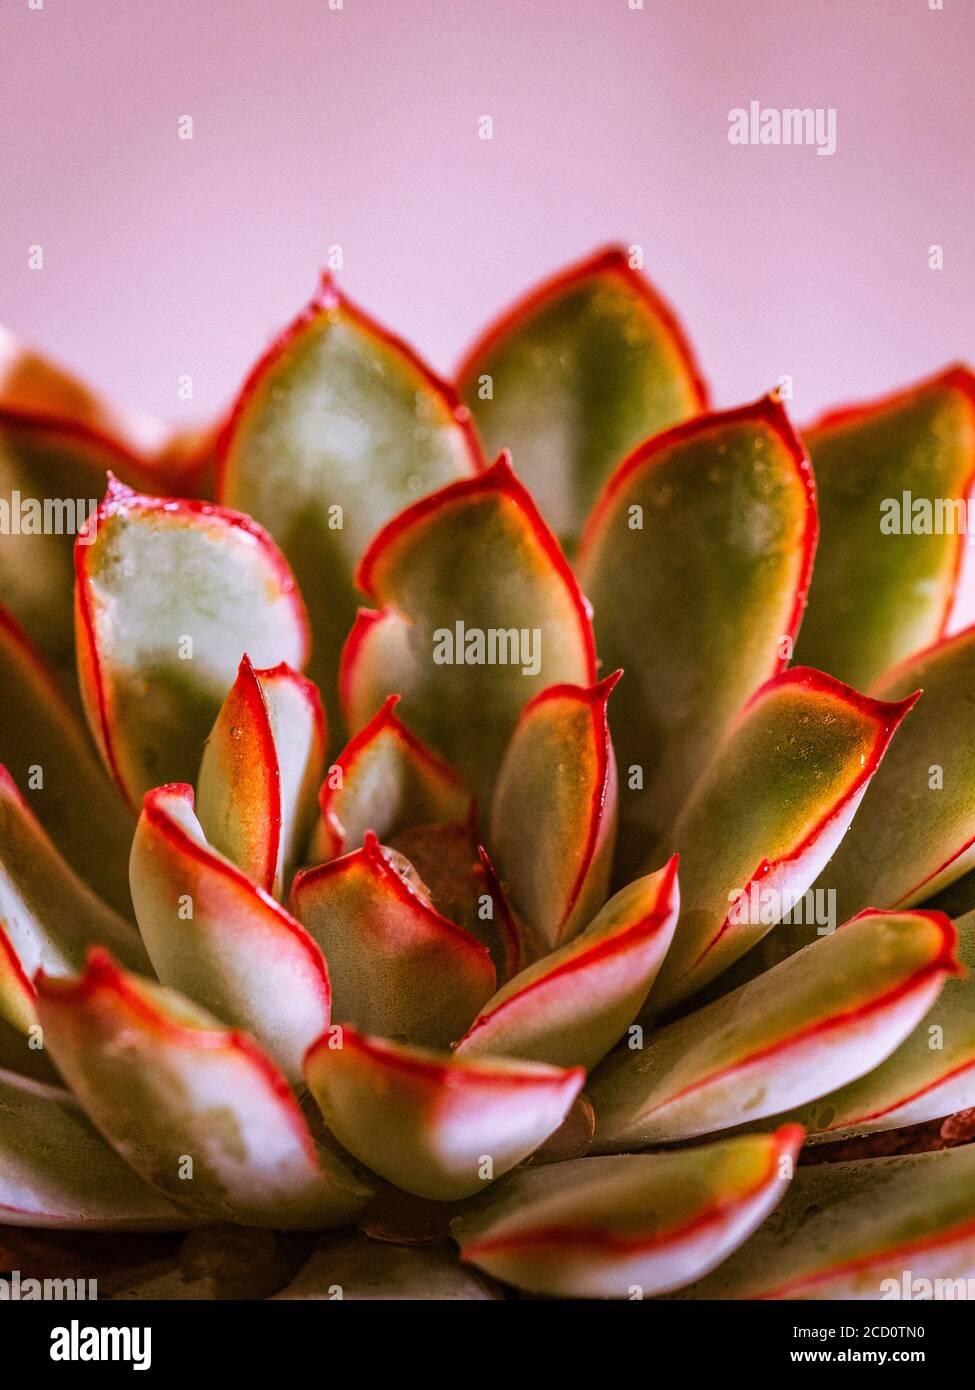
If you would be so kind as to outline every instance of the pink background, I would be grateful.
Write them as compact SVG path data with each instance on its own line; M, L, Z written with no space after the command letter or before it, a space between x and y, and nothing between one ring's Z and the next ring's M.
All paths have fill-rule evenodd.
M342 244L347 291L447 371L486 318L534 279L612 238L644 246L648 272L684 318L720 405L756 396L785 372L795 376L794 415L804 421L828 404L899 386L975 349L975 251L971 154L975 114L975 4L946 0L940 13L921 0L645 0L642 12L622 0L346 0L340 12L323 0L46 0L37 12L24 0L3 0L0 18L0 320L119 398L172 419L207 417L223 408L266 339L308 298L329 244ZM769 106L836 106L838 151L827 159L810 148L737 148L728 143L728 111L756 99ZM928 246L945 246L945 270L928 270ZM27 247L44 246L44 270L27 270ZM195 400L177 399L180 374L194 377ZM494 117L494 141L476 138L480 115ZM193 116L195 139L176 138L180 115Z

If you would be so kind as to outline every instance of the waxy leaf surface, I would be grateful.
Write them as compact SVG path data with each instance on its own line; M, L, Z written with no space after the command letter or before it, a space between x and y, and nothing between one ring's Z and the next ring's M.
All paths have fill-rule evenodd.
M367 829L386 839L391 839L405 829L430 822L466 822L470 817L473 801L456 771L429 751L406 727L394 712L400 697L391 694L374 717L358 733L329 768L319 796L321 818L316 848L324 861L360 847Z
M624 456L638 442L705 409L707 392L687 340L670 310L620 248L607 249L568 269L525 296L473 345L457 374L461 391L471 409L490 456L511 447L521 473L555 532L571 541L577 535L601 485Z
M912 705L914 696L891 703L870 699L818 672L794 667L767 682L748 703L687 804L673 835L681 848L682 913L673 944L648 1003L657 1015L694 994L753 946L806 892L840 842L897 726Z
M607 718L607 700L618 678L619 672L591 688L557 685L537 695L523 711L502 763L492 803L490 838L496 865L510 900L530 937L544 950L551 950L583 929L606 899L615 845L617 808L617 772Z
M884 1063L840 1089L831 1092L796 1111L795 1118L807 1128L811 1139L832 1139L921 1123L975 1107L975 912L957 922L958 958L964 973L948 980L931 1009Z
M197 813L209 841L261 887L279 895L306 847L314 819L315 796L321 775L325 745L324 714L315 685L285 665L256 672L246 655L205 746L199 779Z
M636 1016L671 943L679 906L676 856L663 870L633 882L614 896L580 935L515 976L488 1001L456 1049L459 1054L521 1057L561 1066L580 1065L590 1070L605 1055Z
M105 771L89 741L82 717L67 705L47 668L19 626L0 608L0 697L4 713L0 725L0 757L41 823L76 873L92 885L117 911L130 913L127 864L135 818Z
M354 307L325 276L318 295L253 368L220 443L220 500L252 516L275 536L292 566L309 609L314 636L313 673L328 701L333 697L340 649L353 620L357 602L353 579L356 562L373 533L403 507L444 484L477 471L481 460L466 412L452 392L407 346Z
M92 952L85 975L75 982L38 978L38 1009L46 1040L59 1069L97 1128L142 1177L176 1200L213 1220L279 1228L314 1228L345 1225L355 1218L370 1193L336 1157L313 1141L292 1092L266 1055L244 1034L224 1029L213 1017L173 992L119 970L104 952Z
M177 783L147 793L135 836L131 860L132 895L140 930L161 983L178 990L231 1025L251 1032L293 1082L301 1079L304 1052L328 1025L330 1016L330 981L321 949L276 901L208 843L194 811L192 788Z
M484 806L488 804L493 782L522 708L533 696L554 683L590 684L594 679L594 652L590 616L566 560L504 455L491 468L475 478L450 485L399 514L369 545L358 570L360 588L383 608L382 620L360 619L344 650L342 684L347 723L359 730L391 693L401 693L403 722L463 773Z
M497 1058L459 1057L361 1035L348 1027L326 1035L308 1051L305 1076L332 1133L355 1157L394 1184L416 1195L437 1200L456 1200L482 1190L538 1147L562 1123L585 1079L582 1069L563 1070L536 1063Z
M963 563L968 526L957 524L975 498L975 376L965 367L956 367L929 381L889 399L833 413L804 434L814 465L818 488L822 540L796 657L863 688L871 685L891 666L938 639L946 630L959 603L970 607L975 594L975 571Z
M867 906L891 907L912 906L927 901L975 867L975 630L974 626L895 667L874 689L884 699L896 701L919 689L924 692L900 731L865 796L849 835L822 874L817 887L835 891L841 916L849 916Z
M53 414L9 410L0 405L0 517L3 521L0 549L0 592L4 602L58 678L60 686L69 696L74 690L74 638L72 600L74 577L72 554L75 540L97 508L109 470L129 485L149 486L149 475L141 460L125 445L93 425Z
M4 767L0 766L0 1018L25 1036L36 1021L32 980L39 967L52 975L71 975L83 966L88 947L98 944L108 945L133 968L145 969L149 960L134 928L110 909L72 871L49 840ZM26 1054L28 1040L24 1036L23 1049Z
M685 1297L708 1299L865 1299L925 1297L921 1289L914 1291L913 1280L970 1278L975 1267L975 1144L947 1150L800 1168L784 1201L748 1242L706 1279L685 1292Z
M880 1064L908 1036L934 1003L948 974L958 971L953 955L955 933L948 919L939 914L868 914L827 935L740 988L648 1037L640 1049L621 1044L592 1079L589 1092L596 1114L595 1146L604 1151L682 1140L773 1115L830 1090Z
M457 1218L452 1227L463 1260L529 1292L564 1297L633 1298L635 1288L644 1298L680 1287L703 1275L745 1240L786 1192L803 1134L797 1126L787 1126L774 1134L732 1139L680 1152L581 1159L520 1171L498 1187L475 1212Z
M458 1038L495 987L495 970L486 946L435 910L407 860L380 845L373 834L368 833L363 847L327 864L299 873L292 888L292 906L296 916L326 955L333 994L332 1014L337 1023L430 1046L446 1046Z
M113 482L98 512L96 538L75 548L79 677L89 722L109 769L133 807L152 786L195 778L206 739L246 651L257 668L285 662L300 670L308 651L308 631L303 605L285 561L266 533L246 517L200 502L145 497Z
M0 1073L0 1224L5 1225L87 1230L126 1230L179 1229L196 1224L196 1218L144 1182L95 1131L75 1101L65 1091L19 1080L8 1073Z
M622 667L626 673L612 703L611 725L621 772L621 859L625 870L635 872L663 852L679 848L671 833L681 806L733 717L755 688L786 664L801 614L817 536L814 491L808 460L779 403L769 397L735 411L699 417L638 447L609 480L587 525L579 557L580 581L593 606L598 649L606 669Z

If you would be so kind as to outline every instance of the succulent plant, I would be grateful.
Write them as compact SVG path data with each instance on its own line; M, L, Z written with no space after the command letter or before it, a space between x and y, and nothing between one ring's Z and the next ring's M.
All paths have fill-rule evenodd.
M247 1251L253 1296L314 1297L871 1297L905 1269L948 1278L975 1272L975 1154L965 1113L975 1100L975 775L975 572L964 532L935 523L968 501L975 482L975 377L959 366L891 398L830 415L798 437L779 394L715 413L683 331L624 251L610 250L568 270L518 303L467 354L453 389L325 280L313 301L260 360L219 429L172 438L118 416L58 369L5 341L0 359L0 582L0 758L0 1249L16 1250L17 1227L128 1233L129 1288L202 1296L243 1285L193 1273L209 1240ZM137 1268L156 1232L186 1233L175 1280ZM103 498L76 537L51 523L65 499ZM881 524L906 496L909 526Z

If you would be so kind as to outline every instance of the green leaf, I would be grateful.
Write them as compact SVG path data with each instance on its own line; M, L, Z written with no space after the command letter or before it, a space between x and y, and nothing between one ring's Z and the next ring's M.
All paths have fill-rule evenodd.
M284 661L300 670L308 650L306 614L286 563L265 532L247 518L202 502L141 496L113 481L97 515L94 539L76 547L79 676L89 722L106 763L133 807L147 790L170 781L191 782L199 766L204 744L245 651L259 668Z
M368 1199L369 1192L331 1152L314 1144L293 1094L269 1059L246 1035L225 1029L211 1016L177 994L119 970L104 951L92 951L85 975L75 982L38 977L38 1009L47 1044L62 1074L99 1130L140 1175L169 1196L213 1220L279 1228L319 1228L349 1224Z
M975 628L970 628L901 664L876 685L876 694L895 701L913 691L924 690L915 710L899 734L863 801L849 835L822 874L817 887L835 890L841 914L849 915L868 905L886 907L912 906L927 901L975 867L975 740L971 733L975 704Z
M452 1225L462 1259L509 1283L534 1293L567 1298L645 1298L680 1287L705 1274L746 1239L787 1191L802 1137L802 1129L788 1125L774 1134L733 1139L672 1153L588 1158L522 1170L503 1183L472 1214L459 1216Z
M622 667L626 673L613 703L611 724L621 775L621 872L624 878L677 847L672 828L691 787L714 753L731 720L758 685L787 664L802 610L816 539L815 495L808 460L779 403L769 397L737 410L701 417L638 446L608 482L587 524L579 556L580 580L593 605L599 653L608 668Z
M391 839L404 830L430 822L467 822L472 813L472 799L456 771L434 755L410 732L394 712L400 696L390 695L376 715L363 726L328 770L319 798L321 817L315 847L320 860L327 861L362 845L366 831L372 829L380 838Z
M912 1031L934 1003L948 974L958 972L952 953L956 937L949 920L938 914L888 914L870 913L821 938L751 982L652 1035L640 1049L622 1043L592 1078L589 1092L596 1114L595 1145L601 1152L677 1141L769 1117L832 1090L883 1062Z
M542 692L524 708L502 763L491 809L491 842L501 879L523 925L542 951L551 950L578 933L605 902L615 846L617 806L617 772L607 718L607 700L619 676L619 671L593 687L558 685Z
M111 910L75 875L49 840L5 768L0 765L0 1018L24 1035L22 1051L28 1052L27 1032L36 1022L32 977L40 967L53 976L70 975L82 967L89 946L106 944L133 968L145 969L149 962L135 929ZM28 1059L18 1059L18 1069L23 1069Z
M134 838L131 861L132 895L138 921L156 973L163 984L178 990L230 1024L251 1032L293 1082L301 1079L304 1052L328 1025L330 1017L330 978L320 949L299 924L273 898L209 845L194 811L193 789L185 785L170 785L147 793Z
M784 1201L750 1240L709 1277L685 1292L684 1297L707 1299L863 1299L932 1297L932 1284L924 1292L923 1280L968 1278L975 1260L975 1144L948 1150L800 1168ZM958 1294L949 1282L946 1297ZM912 1280L923 1281L915 1291Z
M462 363L458 376L461 392L473 412L490 457L510 447L520 470L553 530L570 541L576 537L600 487L625 454L640 441L706 408L707 391L688 343L671 310L619 248L609 248L569 268L526 295L478 340Z
M90 1125L80 1108L65 1091L0 1073L0 1225L88 1230L178 1230L195 1225L198 1219L143 1182Z
M266 891L280 895L307 846L315 811L315 794L321 777L325 746L324 714L318 692L312 683L283 664L271 670L255 671L246 655L242 659L235 682L221 708L204 750L199 779L198 817L209 842Z
M456 1200L479 1191L528 1156L562 1123L584 1081L582 1069L566 1071L536 1063L494 1058L464 1058L365 1036L345 1026L325 1035L309 1051L305 1064L308 1083L331 1131L350 1153L389 1181L415 1195L441 1201Z
M61 689L69 697L75 692L72 599L74 577L72 555L75 539L96 510L109 471L133 486L148 486L150 474L143 460L129 447L99 425L56 413L13 410L0 406L0 518L3 522L0 550L0 591L3 601L56 675Z
M869 686L890 667L945 634L962 593L959 585L967 528L956 524L975 488L975 377L966 367L957 367L894 397L832 413L805 434L816 474L823 537L796 656L858 686Z
M917 696L890 703L871 699L819 672L793 667L768 682L748 702L694 792L673 833L681 852L682 912L674 941L650 997L649 1007L655 1017L687 999L729 967L799 903L841 841L900 721Z
M318 294L257 363L243 387L220 443L219 500L252 516L272 533L292 566L309 609L314 637L312 673L328 700L332 699L341 647L355 615L354 565L373 533L403 507L448 482L477 472L482 463L466 409L406 344L383 329L340 294L329 277L324 275ZM337 730L337 708L328 707L329 720Z
M879 1067L797 1111L794 1117L808 1129L811 1139L834 1139L921 1123L975 1107L975 912L956 923L959 961L964 969L960 975L948 980L934 1005L904 1041Z
M592 684L594 677L594 649L589 614L567 562L504 455L490 469L475 478L450 485L399 514L370 544L357 571L360 588L384 609L379 618L360 619L345 648L341 682L347 723L359 730L393 690L402 694L403 721L437 752L459 768L483 804L488 804L497 770L524 704L554 683Z
M381 845L370 831L362 848L328 863L299 873L292 888L292 907L297 918L322 949L328 962L333 995L332 1015L336 1022L426 1045L445 1046L457 1039L495 988L495 970L486 946L436 911L407 861Z
M8 769L37 818L75 871L119 912L131 913L128 883L128 855L135 819L105 772L89 741L83 724L65 702L44 663L14 621L0 607L0 696L5 717L0 722L0 760Z
M636 881L615 895L578 937L524 970L500 989L486 1004L457 1047L458 1054L521 1057L560 1066L580 1065L589 1070L606 1054L638 1013L671 942L679 908L676 855L661 871Z
M433 905L443 916L462 927L486 947L494 964L498 983L504 983L520 970L526 952L522 931L511 910L486 850L478 843L468 820L464 823L427 823L411 827L390 838L390 847L405 856L428 891Z

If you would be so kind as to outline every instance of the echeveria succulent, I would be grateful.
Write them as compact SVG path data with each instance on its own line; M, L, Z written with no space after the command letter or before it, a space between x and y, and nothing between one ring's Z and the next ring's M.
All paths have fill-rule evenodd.
M621 251L604 251L519 301L466 355L456 391L328 282L254 369L220 428L174 436L111 412L63 373L5 341L0 359L0 697L0 1250L17 1251L15 1227L173 1234L164 1260L139 1255L150 1234L121 1236L114 1291L182 1296L494 1298L512 1294L611 1297L868 1297L912 1259L925 1275L975 1273L975 1155L964 1113L975 1100L975 682L975 574L963 529L882 523L895 507L957 517L975 482L975 378L961 366L883 402L833 413L800 437L779 394L714 413L692 352L672 313ZM244 1227L247 1273L199 1275L200 1250L218 1249ZM78 528L54 526L66 502L103 498Z

